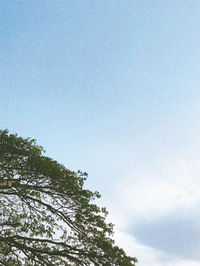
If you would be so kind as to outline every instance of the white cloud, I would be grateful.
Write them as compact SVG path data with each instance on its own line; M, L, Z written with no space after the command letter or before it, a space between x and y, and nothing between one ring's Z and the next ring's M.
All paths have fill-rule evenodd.
M170 251L164 248L159 249L149 241L139 243L138 237L131 233L130 226L135 226L141 223L148 225L157 222L162 232L162 222L159 225L159 220L170 219L172 227L170 231L165 233L172 233L172 244L176 245L176 234L173 235L173 219L178 219L180 213L181 218L180 227L184 225L189 215L193 216L192 221L194 225L199 225L199 216L194 213L199 213L200 199L200 169L199 142L198 145L190 147L181 154L175 154L170 158L165 158L165 160L157 162L153 165L144 165L130 172L127 176L123 178L117 186L112 200L116 203L107 204L111 219L116 225L115 232L115 237L117 244L125 249L129 255L138 257L139 262L138 266L181 266L196 266L200 263L193 260L200 251L195 249L191 257L188 251L189 256L183 259L180 249L170 253ZM192 246L193 236L188 230L189 238L188 246ZM176 218L172 215L177 213ZM190 220L187 225L190 226ZM159 237L162 238L162 233Z
M159 266L159 252L151 248L141 244L137 243L136 239L132 237L128 234L124 232L119 230L120 231L116 231L115 237L116 243L117 244L125 250L126 250L127 254L131 255L135 254L133 255L138 258L139 265L142 266L152 265L153 266Z
M142 217L149 218L166 214L179 208L192 208L200 203L200 159L190 154L184 157L186 158L173 159L169 159L164 162L157 162L153 169L152 167L135 171L131 173L121 181L116 190L116 194L123 207L129 214L138 215Z
M128 255L137 257L139 263L136 265L141 266L150 266L148 265L155 266L189 266L187 265L194 266L198 266L200 262L194 262L193 260L185 259L184 260L178 259L169 253L147 246L144 244L138 243L137 239L127 232L128 217L124 215L123 216L122 210L120 213L120 210L112 208L112 210L109 214L109 220L113 221L117 221L115 228L114 227L115 231L114 237L116 244L123 248L127 253Z
M159 262L158 264L159 259L159 255L160 251L158 251L150 247L144 246L146 245L139 244L135 238L126 232L128 217L124 215L122 211L119 210L121 209L115 208L110 208L110 210L108 218L107 217L108 222L116 221L116 223L114 229L115 234L114 235L115 243L126 251L127 255L136 257L137 258L139 262L139 266L145 266L149 265L154 266L160 266Z
M114 238L116 242L116 244L123 248L127 253L128 255L137 257L139 262L137 265L140 266L173 266L196 266L200 263L189 259L185 258L181 260L178 256L180 254L175 255L163 250L158 249L144 244L145 243L139 243L137 238L136 238L129 232L128 224L130 224L129 217L123 214L122 210L112 208L112 210L109 214L109 220L116 221ZM170 234L166 230L165 235ZM181 248L180 246L179 252ZM184 254L184 249L183 252Z

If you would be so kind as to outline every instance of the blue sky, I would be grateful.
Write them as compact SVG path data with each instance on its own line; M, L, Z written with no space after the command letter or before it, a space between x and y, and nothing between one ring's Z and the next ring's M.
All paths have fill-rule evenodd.
M6 128L23 136L35 138L45 149L47 154L65 165L70 169L87 171L89 175L86 185L91 189L100 191L102 195L101 204L106 205L110 214L110 219L116 226L116 242L125 248L129 254L138 257L140 266L181 266L186 265L197 266L200 262L198 240L200 233L199 201L200 183L199 151L200 145L200 106L200 49L200 1L162 1L108 0L96 1L32 0L0 1L0 124L2 129Z

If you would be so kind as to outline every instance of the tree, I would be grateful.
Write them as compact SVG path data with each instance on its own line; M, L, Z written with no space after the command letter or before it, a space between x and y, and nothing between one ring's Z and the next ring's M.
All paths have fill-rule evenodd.
M76 173L69 170L60 164L50 158L43 155L44 151L42 147L37 145L35 140L21 138L4 130L0 132L0 266L21 265L60 265L120 265L124 266L135 265L136 259L126 255L122 249L115 245L111 237L113 232L113 225L105 222L107 212L105 208L100 208L94 204L93 200L100 197L99 192L92 192L83 188L87 174L79 171Z

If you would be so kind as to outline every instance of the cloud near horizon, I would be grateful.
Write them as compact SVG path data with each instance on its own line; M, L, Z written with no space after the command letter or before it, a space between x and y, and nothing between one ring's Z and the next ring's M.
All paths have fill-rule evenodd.
M145 254L144 250L147 249L151 257L151 261L155 261L155 266L160 265L165 261L167 266L172 264L172 260L174 266L182 265L187 261L186 265L199 265L200 261L200 248L199 244L200 234L200 163L200 158L198 157L199 143L195 145L190 145L183 154L175 154L169 158L165 158L165 161L156 162L155 166L145 166L130 174L121 181L116 190L116 194L120 208L120 211L123 222L119 227L119 231L131 237L137 251L138 245L144 249L142 254ZM146 266L147 260L139 265Z

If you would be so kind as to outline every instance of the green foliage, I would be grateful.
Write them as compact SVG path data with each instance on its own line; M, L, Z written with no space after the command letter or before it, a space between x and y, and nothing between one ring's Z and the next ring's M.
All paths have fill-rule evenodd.
M69 170L60 164L50 158L43 156L43 147L36 145L36 140L24 139L13 134L9 134L8 131L0 131L0 266L13 265L82 265L120 265L124 266L135 265L136 259L127 256L124 251L115 245L111 237L113 230L113 225L105 222L107 212L105 208L100 208L91 201L100 197L99 192L92 192L83 188L87 174L79 171L76 173Z

